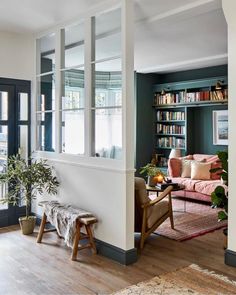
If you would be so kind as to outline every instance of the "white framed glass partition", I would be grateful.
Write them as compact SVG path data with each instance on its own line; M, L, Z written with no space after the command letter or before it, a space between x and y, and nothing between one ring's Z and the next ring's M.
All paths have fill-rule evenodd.
M123 100L122 96L123 82L122 73L123 69L122 52L122 8L115 8L88 17L44 36L37 39L37 57L38 61L37 72L37 96L36 111L37 133L37 150L71 155L122 160L123 156ZM89 19L92 27L88 30Z

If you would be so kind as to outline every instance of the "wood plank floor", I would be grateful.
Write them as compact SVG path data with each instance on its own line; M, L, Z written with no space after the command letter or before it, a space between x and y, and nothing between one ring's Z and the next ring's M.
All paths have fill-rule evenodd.
M178 242L154 235L149 238L137 263L127 267L121 265L99 255L91 255L89 250L80 251L78 261L74 262L70 261L71 250L64 245L64 241L58 237L55 233L48 233L44 235L43 244L36 244L36 237L37 233L31 236L23 236L20 231L18 226L13 226L4 229L0 229L0 294L3 295L44 295L98 294L109 294L114 291L118 290L141 281L149 279L157 275L169 272L194 263L236 280L236 268L229 267L224 264L224 251L222 247L222 230L217 231L185 242Z

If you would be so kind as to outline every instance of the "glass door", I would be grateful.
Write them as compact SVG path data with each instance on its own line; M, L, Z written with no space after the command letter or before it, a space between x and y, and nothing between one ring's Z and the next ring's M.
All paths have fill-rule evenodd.
M17 80L5 79L0 79L0 173L4 173L6 169L7 159L8 156L20 153L22 157L27 158L29 154L30 148L29 142L30 138L29 130L30 118L29 109L30 97L30 82ZM6 204L0 204L0 227L16 224L19 217L24 215L25 208L24 204L18 204L18 206L13 206ZM8 190L8 186L4 184L0 184L0 200L6 196Z

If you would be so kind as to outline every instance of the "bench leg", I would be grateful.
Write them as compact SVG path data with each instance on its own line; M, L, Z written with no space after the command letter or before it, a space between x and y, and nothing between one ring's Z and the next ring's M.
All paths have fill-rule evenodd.
M88 234L90 243L92 250L92 251L95 255L97 252L96 246L94 241L92 232L91 227L90 225L85 225L87 233Z
M75 261L77 257L79 243L80 237L80 227L81 227L79 222L77 222L76 229L76 231L74 239L72 253L71 260Z
M41 243L43 234L44 233L45 225L46 225L47 217L45 213L44 212L41 222L39 232L37 238L37 243Z

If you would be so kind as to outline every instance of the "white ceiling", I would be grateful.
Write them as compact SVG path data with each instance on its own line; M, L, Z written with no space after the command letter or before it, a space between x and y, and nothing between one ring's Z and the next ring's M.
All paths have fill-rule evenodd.
M161 73L223 64L227 62L227 27L221 6L221 0L133 0L135 7L135 69L139 72L157 72ZM57 24L66 22L89 9L106 1L104 0L36 0L0 0L0 7L1 14L0 19L0 30L4 31L20 33L33 33L45 30ZM106 26L110 30L111 26Z

